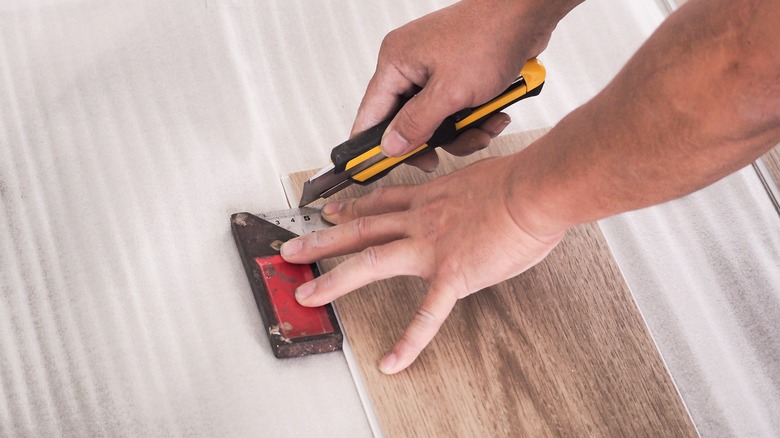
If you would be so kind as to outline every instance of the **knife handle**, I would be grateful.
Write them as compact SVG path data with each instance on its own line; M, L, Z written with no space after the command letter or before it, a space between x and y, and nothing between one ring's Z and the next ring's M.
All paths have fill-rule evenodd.
M334 148L331 153L331 160L337 173L352 170L356 173L350 176L354 182L365 185L375 181L384 176L395 167L412 157L442 145L449 144L463 131L480 126L486 119L518 101L539 94L545 81L546 71L542 64L535 58L526 62L517 78L506 90L483 105L462 110L446 118L427 142L409 153L398 157L388 157L381 153L381 138L391 121L392 117L361 133Z

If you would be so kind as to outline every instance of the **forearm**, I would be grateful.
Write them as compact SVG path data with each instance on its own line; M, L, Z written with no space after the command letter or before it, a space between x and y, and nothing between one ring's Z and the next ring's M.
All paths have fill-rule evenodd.
M528 224L540 233L554 232L563 228L673 199L701 188L733 172L754 160L780 140L780 64L777 53L780 41L776 27L780 20L780 8L774 1L701 1L693 0L665 22L602 93L564 119L547 135L526 150L512 157L514 161L505 192L510 212L518 222Z

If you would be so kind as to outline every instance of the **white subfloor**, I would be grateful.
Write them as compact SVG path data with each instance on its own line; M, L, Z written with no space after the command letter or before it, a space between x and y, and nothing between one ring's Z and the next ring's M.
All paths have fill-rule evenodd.
M449 1L269 1L231 0L173 1L7 0L0 4L0 221L0 435L219 436L366 436L371 431L342 353L284 361L273 359L230 234L228 219L232 212L280 210L288 205L278 178L291 172L324 166L331 148L346 137L384 33ZM761 194L756 176L749 169L685 200L605 221L602 226L698 427L706 435L780 434L780 426L768 410L777 405L780 354L775 336L780 309L777 291L780 221ZM665 16L655 0L620 2L591 0L562 21L543 57L549 73L544 93L513 108L510 132L550 126L602 88Z

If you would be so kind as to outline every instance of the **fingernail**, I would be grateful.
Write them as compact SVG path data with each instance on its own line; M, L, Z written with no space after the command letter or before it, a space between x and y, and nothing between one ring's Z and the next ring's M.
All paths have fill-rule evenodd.
M336 214L342 209L343 205L343 203L339 202L333 202L325 205L322 209L322 214L324 215L328 215L328 216Z
M293 239L284 243L281 247L280 251L283 256L290 256L295 254L299 252L302 248L303 244L300 239Z
M394 367L397 361L397 357L395 353L390 352L383 357L380 362L379 367L380 371L385 374L389 374L393 371L393 367Z
M296 300L299 302L305 299L311 295L314 291L316 287L316 281L311 281L298 287L295 293Z
M408 149L410 143L396 131L394 130L385 134L382 140L381 147L384 154L390 156L396 156L404 154Z
M489 133L492 139L496 137L510 124L511 120L507 120L502 122L501 122L495 129L490 132Z

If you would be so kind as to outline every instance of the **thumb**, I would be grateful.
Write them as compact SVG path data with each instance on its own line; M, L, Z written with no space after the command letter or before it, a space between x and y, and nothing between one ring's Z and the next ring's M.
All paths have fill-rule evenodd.
M384 133L381 146L384 154L390 156L398 156L410 152L429 140L445 118L468 106L470 102L467 94L455 90L459 87L442 87L440 82L429 82L423 89L409 100L396 115Z

